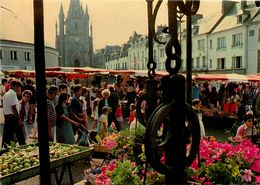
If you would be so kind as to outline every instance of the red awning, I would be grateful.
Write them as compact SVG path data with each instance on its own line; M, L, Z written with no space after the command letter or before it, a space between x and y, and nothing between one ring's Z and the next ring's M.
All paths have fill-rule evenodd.
M214 81L220 80L234 82L259 82L260 80L260 76L256 75L244 75L232 73L233 74L199 74L195 75L194 79L197 80L216 80Z

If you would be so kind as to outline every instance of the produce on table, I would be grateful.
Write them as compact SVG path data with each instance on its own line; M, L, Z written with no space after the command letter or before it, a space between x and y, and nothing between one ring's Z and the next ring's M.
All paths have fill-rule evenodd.
M9 148L9 152L3 153L0 157L0 177L8 175L19 171L39 165L39 150L37 146L28 146L25 148ZM49 149L50 151L50 160L54 160L74 154L80 152L80 149L76 148L74 145L66 146L62 145L58 143L53 143L55 144L51 144Z

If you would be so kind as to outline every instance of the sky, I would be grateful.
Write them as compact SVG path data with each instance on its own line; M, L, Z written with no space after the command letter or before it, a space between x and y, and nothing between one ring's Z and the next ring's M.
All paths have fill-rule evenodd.
M91 22L93 27L93 39L94 49L98 49L103 48L107 45L121 45L126 42L135 30L139 34L147 35L147 5L146 0L81 0L84 10L87 4ZM0 37L20 41L30 42L33 43L33 0L0 0L0 6L5 8L0 8ZM66 18L70 0L44 0L44 13L45 41L48 46L55 47L55 24L58 18L61 2L63 6L65 15ZM204 16L217 11L220 11L221 4L221 0L201 0L201 5L198 13L204 14ZM163 25L167 24L168 13L166 0L165 0L161 6L156 21L156 25Z

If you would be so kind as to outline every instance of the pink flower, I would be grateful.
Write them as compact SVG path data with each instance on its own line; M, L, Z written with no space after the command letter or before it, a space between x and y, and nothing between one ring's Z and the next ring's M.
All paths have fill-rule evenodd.
M116 164L115 163L111 163L108 167L109 172L110 171L112 171L116 168Z
M206 179L206 177L203 177L199 179L202 181L203 183Z
M256 172L260 173L260 154L258 154L256 158L257 158L253 163L251 167L251 171L252 170Z
M160 160L161 163L164 164L165 164L165 153L163 151L163 154Z
M203 183L205 184L203 185L211 185L212 183L208 181Z
M255 183L260 183L260 176L255 176Z
M251 177L252 173L251 170L244 170L244 174L245 173L242 177L243 181L246 182L251 182Z

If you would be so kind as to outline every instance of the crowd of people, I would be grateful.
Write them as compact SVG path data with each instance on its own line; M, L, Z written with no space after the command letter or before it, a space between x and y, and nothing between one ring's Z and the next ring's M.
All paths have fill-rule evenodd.
M69 81L64 78L49 79L46 84L47 90L47 105L48 129L49 140L62 143L73 144L78 143L82 133L78 131L78 127L95 129L102 139L114 131L119 132L122 128L123 115L126 115L130 128L134 128L138 122L136 118L136 102L139 96L145 91L144 84L134 81L130 81L124 86L120 85L103 83L101 87L89 86L80 84L78 80ZM30 135L37 136L37 129L35 123L36 106L37 94L35 85L32 79L3 78L0 89L1 103L3 107L4 121L3 146L11 145L11 141L18 141L19 145L26 144ZM252 99L259 89L255 87L246 84L230 83L217 86L206 83L200 84L193 84L193 109L197 114L200 122L202 138L206 135L202 120L201 106L214 107L222 110L225 102L234 102L238 104L236 112L241 115L241 122L246 125L238 129L238 135L244 135L243 129L250 127L248 116L246 106L249 105ZM120 103L125 101L125 104Z
M61 143L74 144L78 142L82 134L78 129L80 127L84 129L88 129L90 124L91 129L96 129L101 138L105 137L114 130L119 132L121 129L121 123L123 120L122 108L120 102L123 97L126 102L126 111L129 116L130 112L129 105L135 103L135 99L137 95L133 84L128 86L127 92L123 92L123 88L112 85L106 85L101 88L92 86L88 87L82 85L76 80L71 83L64 79L56 78L58 79L49 79L46 85L47 89L46 95L47 99L48 136L50 141L56 141ZM37 138L37 130L35 120L37 92L34 83L32 79L19 79L13 77L2 79L1 90L1 105L3 108L4 119L3 140L2 145L6 147L11 144L12 141L18 141L19 145L24 145L28 140L30 135ZM91 122L89 121L89 117L91 117Z

